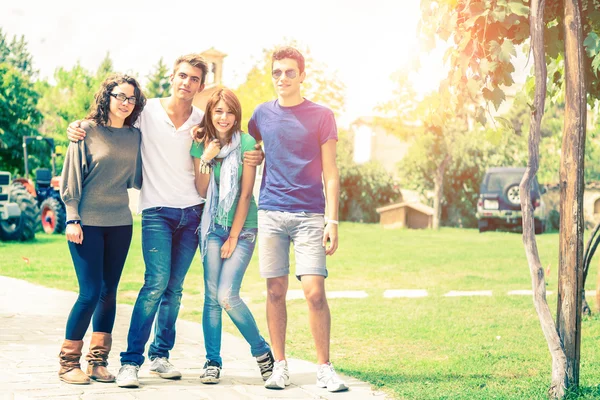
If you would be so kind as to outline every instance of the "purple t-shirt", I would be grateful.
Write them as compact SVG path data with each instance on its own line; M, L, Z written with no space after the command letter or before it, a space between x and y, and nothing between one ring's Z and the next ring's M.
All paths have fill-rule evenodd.
M325 198L323 190L322 173L321 145L331 139L337 140L337 130L333 112L329 109L305 99L301 104L290 107L280 106L277 100L261 104L255 110L249 122L249 132L258 142L263 141L265 156L264 172L261 185L258 208L264 210L295 212L325 213Z

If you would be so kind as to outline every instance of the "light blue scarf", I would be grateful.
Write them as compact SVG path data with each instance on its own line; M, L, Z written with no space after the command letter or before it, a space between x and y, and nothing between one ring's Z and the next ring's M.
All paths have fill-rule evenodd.
M214 172L214 167L211 171L206 200L203 212L200 227L201 241L201 254L204 259L206 252L208 234L213 231L216 221L225 221L238 194L239 188L239 184L238 173L241 162L241 135L239 131L233 134L230 143L222 147L219 153L215 158L219 158L223 160L221 165L219 186L216 183Z

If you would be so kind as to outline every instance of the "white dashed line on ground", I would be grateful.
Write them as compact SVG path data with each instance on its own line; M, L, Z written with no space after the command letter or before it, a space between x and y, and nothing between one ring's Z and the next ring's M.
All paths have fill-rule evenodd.
M398 290L387 290L383 293L384 298L419 298L428 296L427 290L417 289L402 289Z

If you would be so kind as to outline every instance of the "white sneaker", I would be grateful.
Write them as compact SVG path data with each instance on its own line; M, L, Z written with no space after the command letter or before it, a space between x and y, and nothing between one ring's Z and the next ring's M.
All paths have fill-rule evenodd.
M286 360L275 361L272 374L265 382L264 387L270 389L285 389L285 385L286 386L290 385L290 380L288 368Z
M157 375L164 379L180 379L182 376L181 372L176 369L169 361L166 357L156 357L152 362L150 368L150 373Z
M348 387L344 381L340 379L334 369L333 364L329 363L323 364L318 366L317 375L317 380L316 385L321 388L326 388L330 392L334 392L343 391L348 389Z
M119 387L128 388L136 388L140 387L138 377L139 366L127 364L120 367L120 369L116 378L116 382Z

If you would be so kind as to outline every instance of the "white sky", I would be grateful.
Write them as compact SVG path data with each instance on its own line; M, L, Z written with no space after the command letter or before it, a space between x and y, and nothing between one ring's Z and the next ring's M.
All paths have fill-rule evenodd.
M418 51L416 29L419 16L419 0L309 0L299 1L245 0L214 1L184 0L163 1L157 6L146 0L106 0L100 1L78 0L3 0L0 4L0 26L8 37L24 34L35 65L42 77L51 78L55 69L60 66L70 69L78 60L86 68L95 70L108 51L118 72L136 72L142 81L162 55L169 66L181 54L203 51L212 47L229 55L225 58L223 83L234 88L243 81L248 71L262 56L262 50L283 42L284 38L293 39L309 47L314 58L328 66L347 85L346 112L338 122L345 127L357 117L373 114L372 108L389 97L392 89L391 74L407 65ZM435 90L443 74L441 68L442 58L438 51L423 62L423 71L412 81L420 92Z

